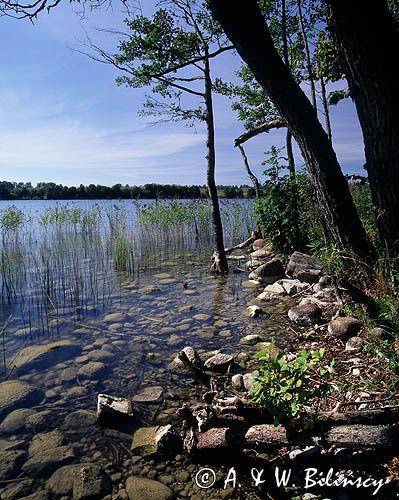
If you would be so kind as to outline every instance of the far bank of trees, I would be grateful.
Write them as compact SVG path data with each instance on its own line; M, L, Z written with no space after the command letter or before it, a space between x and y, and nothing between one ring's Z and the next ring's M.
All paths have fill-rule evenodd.
M208 194L206 186L149 183L142 186L133 186L118 184L111 186L97 185L91 184L87 186L81 184L77 187L73 186L65 186L51 182L41 182L34 186L29 182L18 182L0 181L0 200L37 199L60 200L83 199L170 199L174 198L183 199L190 199L207 198ZM232 198L251 198L255 196L255 192L254 188L245 185L237 186L226 186L218 185L217 189L219 197Z

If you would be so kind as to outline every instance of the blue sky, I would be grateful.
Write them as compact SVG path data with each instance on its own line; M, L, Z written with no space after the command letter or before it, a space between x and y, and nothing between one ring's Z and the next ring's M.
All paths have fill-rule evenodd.
M93 34L92 27L121 27L122 15L117 9L86 14L86 19L82 19L74 13L69 4L61 4L48 15L43 13L34 25L25 20L17 20L4 17L0 18L0 38L2 49L0 57L0 180L41 182L50 181L70 185L95 183L109 185L117 183L138 185L152 182L186 184L205 184L205 132L200 124L195 130L180 124L150 124L151 120L137 115L144 98L144 90L117 87L115 83L117 72L112 67L93 61L71 49L84 35L84 29ZM215 115L217 146L217 184L248 184L239 151L233 148L233 139L243 132L243 126L238 122L227 98L216 96L215 101ZM364 157L362 140L353 104L348 99L332 109L334 144L344 170L349 173L363 172ZM263 152L282 143L284 131L276 131L260 136L249 142L246 149L252 167L259 175L262 171ZM227 54L214 61L213 76L223 75L228 77L239 64L239 57ZM96 33L92 36L103 45L111 47L113 42L105 35ZM303 161L296 150L297 164Z

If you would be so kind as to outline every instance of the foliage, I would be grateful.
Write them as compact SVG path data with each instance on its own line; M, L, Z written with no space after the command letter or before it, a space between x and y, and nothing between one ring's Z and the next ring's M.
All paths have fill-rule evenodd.
M262 187L262 196L255 204L255 216L258 224L266 238L275 249L284 253L288 253L296 249L302 249L304 245L305 237L304 227L301 225L300 220L298 202L298 192L296 180L290 175L284 173L286 167L281 165L279 155L281 150L273 146L267 153L269 158L264 162L270 166L263 172L267 177Z
M250 391L250 400L269 410L273 414L275 425L285 420L294 425L300 422L310 425L311 423L307 417L306 407L309 403L313 403L324 396L328 389L329 367L333 367L334 361L330 362L328 366L323 365L325 350L310 351L302 350L297 353L293 361L286 361L284 354L280 351L276 355L274 342L272 342L268 349L259 351L254 357L261 362L260 368L254 372L254 383Z
M24 212L14 206L9 206L7 209L0 211L0 226L2 230L6 232L11 230L18 229L24 222L26 218Z

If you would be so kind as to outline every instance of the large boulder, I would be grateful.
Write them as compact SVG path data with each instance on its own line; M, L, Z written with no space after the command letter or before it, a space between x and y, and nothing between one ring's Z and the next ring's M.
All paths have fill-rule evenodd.
M28 452L30 457L36 454L41 452L45 449L50 449L55 448L62 445L64 441L64 437L58 430L54 430L46 433L40 433L35 435L32 440L29 446Z
M15 434L23 431L26 427L26 421L27 417L34 413L34 410L30 409L22 408L13 411L6 417L0 425L0 434L4 433L5 434Z
M47 344L31 346L22 349L14 361L16 373L20 374L28 372L34 369L41 369L44 367L49 367L72 358L80 354L81 348L78 344L68 340L60 340L58 341Z
M38 404L43 400L44 394L41 390L26 383L21 381L11 380L0 383L0 421L2 421L8 414L17 409L22 408L28 408Z
M269 261L263 264L249 274L249 279L258 281L263 283L270 284L284 277L284 268L281 260L277 258L274 258Z
M291 256L288 264L286 270L286 274L295 278L301 279L301 281L307 281L311 283L315 283L320 275L322 270L323 266L322 262L315 258L309 255L295 251ZM305 273L300 273L301 271L305 271ZM305 278L310 278L310 281L309 281Z
M208 450L214 450L227 449L229 445L228 440L230 428L211 428L205 432L197 434L197 444L196 448L201 451Z
M126 482L126 490L130 500L172 500L174 497L173 491L165 485L157 481L151 480L147 478L139 476L130 476Z
M14 478L19 475L21 466L26 458L26 452L19 450L10 450L6 451L0 451L0 482L9 480Z
M339 317L329 322L328 328L328 333L334 337L343 340L347 340L351 337L356 335L360 331L362 327L361 321L355 318L349 317Z
M320 320L322 313L321 309L317 305L313 303L305 303L293 307L289 310L288 315L289 319L295 323L301 326L308 326L312 325L316 323Z
M100 465L92 464L81 467L73 482L73 500L100 500L112 492L112 485L110 477L105 472Z
M171 425L165 425L167 426L144 427L140 428L134 433L131 448L135 455L147 456L151 456L164 450L167 443L172 441L175 437L171 429Z
M336 444L340 446L359 447L396 448L399 442L399 428L388 425L366 425L356 424L354 425L344 425L333 427L327 434L325 438L328 444Z
M89 463L80 463L78 464L72 464L64 466L56 470L52 475L46 482L46 486L54 495L59 496L72 496L73 484L77 476L83 467L90 465Z
M233 356L226 354L218 353L207 359L204 365L205 369L214 372L226 372L229 367L234 361Z

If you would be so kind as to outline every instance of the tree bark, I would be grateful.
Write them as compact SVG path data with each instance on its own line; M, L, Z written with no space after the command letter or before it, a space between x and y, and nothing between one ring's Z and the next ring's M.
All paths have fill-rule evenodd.
M306 64L310 86L311 92L311 96L312 104L315 110L317 116L317 105L315 84L313 72L312 68L311 59L308 41L304 24L302 11L301 0L297 0L298 12L298 17L301 30L302 37L304 45Z
M261 133L268 132L272 129L276 129L284 127L287 127L287 122L280 118L276 118L276 119L263 123L246 132L235 139L234 146L236 147L250 139L260 134Z
M215 150L215 140L214 121L212 95L212 84L210 72L210 66L209 59L205 57L205 95L206 115L207 137L207 184L209 195L211 201L212 215L212 221L214 245L213 263L211 269L212 271L223 274L228 273L228 264L224 246L223 235L223 231L216 185L215 180L215 165L216 161Z
M315 110L284 64L277 52L268 29L256 0L247 0L245 6L238 0L208 0L214 16L220 22L226 34L233 43L242 58L249 66L258 81L268 93L281 116L287 123L300 148L308 168L309 174L317 196L327 240L335 244L341 249L349 250L365 259L372 253L365 232L352 199L347 182L342 172L331 143L317 118Z
M332 133L330 117L330 112L329 112L327 96L324 78L322 74L320 72L320 82L322 94L322 101L324 110L325 118L325 125L327 134L330 141L332 141Z
M394 54L398 49L398 35L388 9L386 1L361 0L345 2L341 0L328 0L331 10L331 25L345 60L347 68L347 75L351 96L355 103L363 134L367 169L373 201L376 208L378 228L382 241L387 247L391 256L397 259L399 252L399 98L396 79L393 74L394 62Z
M254 186L256 197L258 200L260 197L260 186L258 178L255 175L250 168L247 156L246 155L245 151L242 145L238 145L239 148L244 162L245 167L249 177L251 180Z

